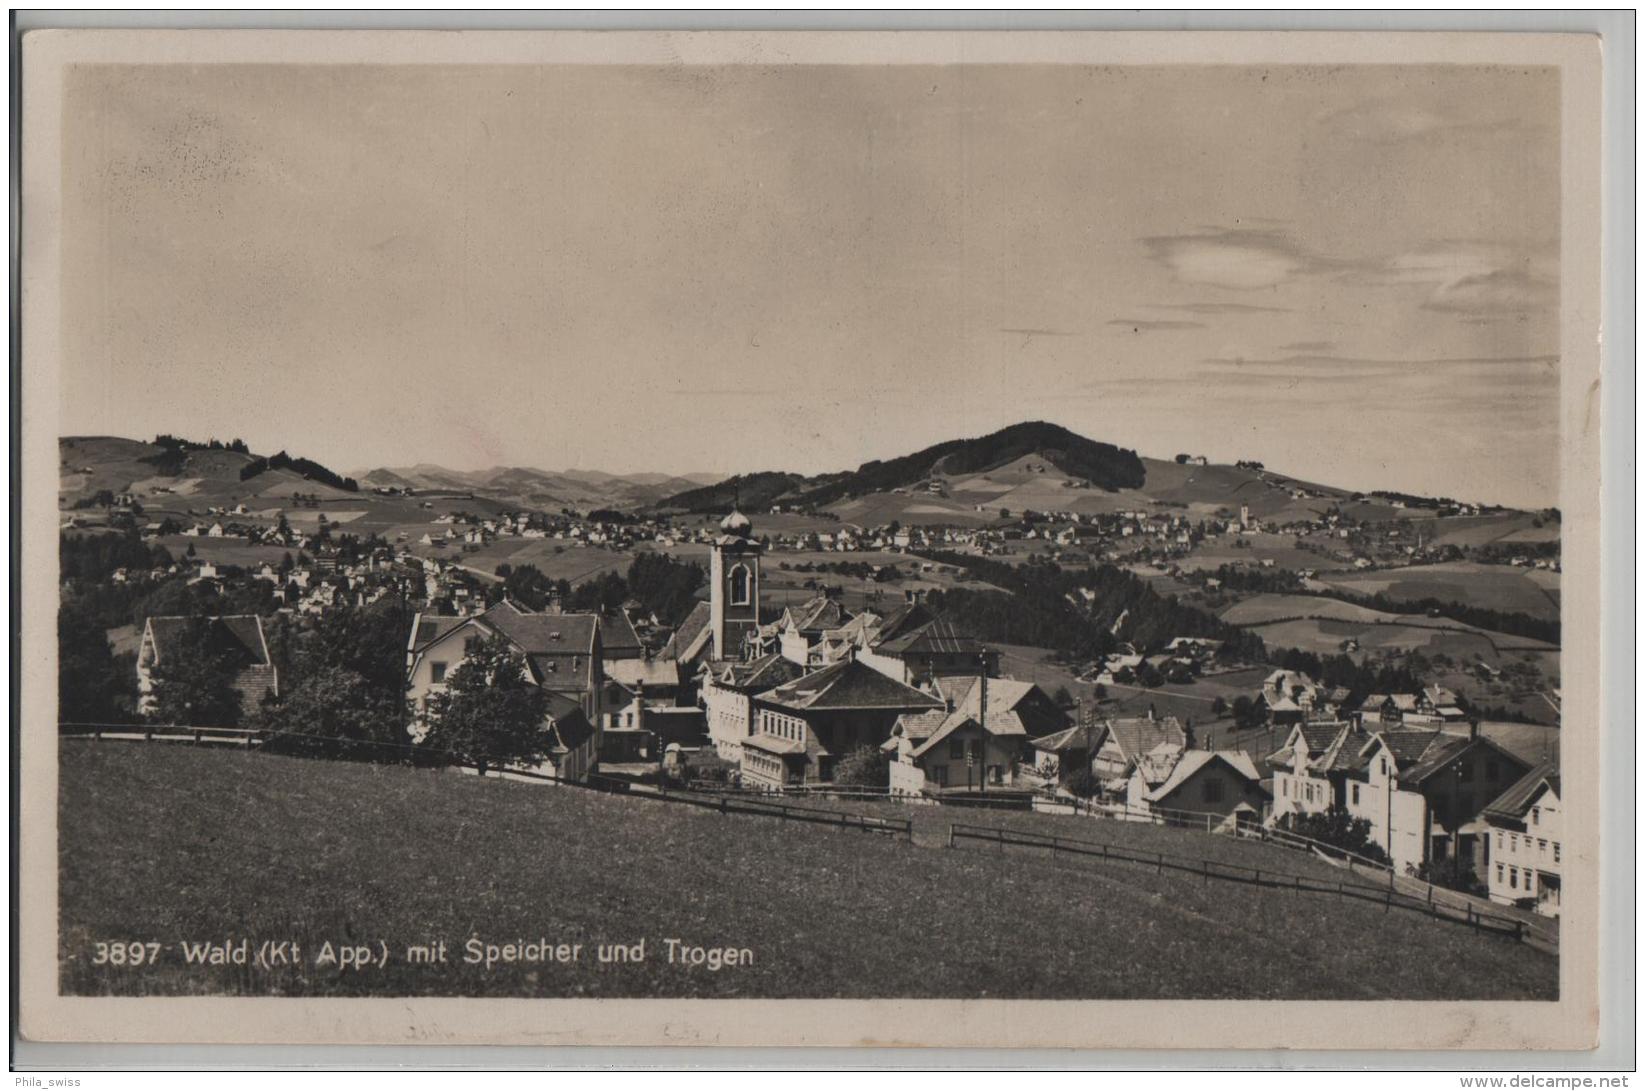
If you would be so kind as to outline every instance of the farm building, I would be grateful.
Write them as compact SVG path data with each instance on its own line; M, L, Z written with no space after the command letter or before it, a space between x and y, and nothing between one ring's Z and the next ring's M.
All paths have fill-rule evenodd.
M1174 744L1162 743L1139 760L1127 784L1127 810L1145 812L1188 813L1226 818L1237 813L1254 823L1262 818L1267 801L1256 766L1243 751L1183 750Z
M157 707L159 682L155 670L194 640L224 657L235 669L234 688L240 694L242 713L255 712L266 693L278 694L278 672L271 658L260 619L255 615L226 615L213 617L156 616L145 620L136 662L139 711L147 716Z

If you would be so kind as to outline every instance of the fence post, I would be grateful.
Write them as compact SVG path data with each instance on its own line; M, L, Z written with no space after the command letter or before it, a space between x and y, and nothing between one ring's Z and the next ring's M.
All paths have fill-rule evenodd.
M1210 871L1210 862L1207 858L1202 861L1203 884L1208 886Z
M1525 922L1522 920L1516 920L1515 924L1516 942L1523 943L1525 938Z
M719 799L719 810L722 815L727 814L727 796L721 795Z
M1158 874L1162 874L1163 870L1163 853L1157 853L1156 872Z
M948 827L948 846L951 850L955 845L955 828L953 823L950 823Z

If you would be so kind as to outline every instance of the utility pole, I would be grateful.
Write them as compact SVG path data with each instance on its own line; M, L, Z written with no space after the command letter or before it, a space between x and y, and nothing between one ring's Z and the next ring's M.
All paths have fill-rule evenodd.
M985 648L979 658L979 731L980 735L978 746L980 753L979 776L981 794L986 795L987 763L987 749L988 733L986 724L987 704L987 653Z

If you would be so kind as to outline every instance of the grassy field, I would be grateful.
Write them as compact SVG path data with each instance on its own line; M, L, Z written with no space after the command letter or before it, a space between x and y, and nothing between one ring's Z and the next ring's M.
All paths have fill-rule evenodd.
M1411 601L1431 598L1502 611L1523 613L1543 619L1558 620L1558 574L1502 565L1459 562L1385 570L1323 574L1317 582L1358 595L1385 594L1394 600Z
M1222 883L1137 867L925 847L875 836L621 797L438 773L160 746L67 741L61 750L61 986L73 994L202 994L805 997L1549 998L1557 991L1555 959L1457 926L1330 897ZM183 966L180 942L296 939L299 963L266 971L237 966ZM584 946L571 962L464 963L470 939L499 946L523 938ZM716 970L667 961L666 940L751 951L752 963ZM93 965L96 941L151 940L168 946L153 967ZM389 951L387 966L345 970L314 962L324 943ZM446 939L445 964L410 966L405 948ZM643 961L600 964L595 951L645 942ZM1271 849L1276 870L1306 866L1305 858ZM1179 831L1185 854L1214 839ZM1136 836L1167 839L1172 832L1136 826Z

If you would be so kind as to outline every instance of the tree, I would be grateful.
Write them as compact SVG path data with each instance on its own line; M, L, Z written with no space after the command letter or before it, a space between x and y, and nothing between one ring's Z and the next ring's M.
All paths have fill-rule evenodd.
M1072 695L1066 686L1059 686L1053 695L1053 701L1060 708L1065 709L1073 707L1076 702Z
M1279 828L1380 863L1386 863L1389 859L1382 847L1371 839L1371 823L1365 819L1353 817L1344 809L1334 806L1321 813L1288 813L1279 820Z
M1164 680L1158 669L1151 663L1144 661L1137 667L1136 674L1138 684L1145 688L1156 688L1164 684Z
M97 617L72 604L66 602L60 610L58 629L59 722L84 723L121 723L133 720L135 709L135 667L131 654L116 656Z
M1231 710L1237 728L1245 729L1262 725L1267 719L1266 705L1242 694L1234 699Z
M327 665L304 678L259 714L259 723L268 730L283 733L265 744L265 748L279 752L397 762L407 757L404 701L396 694L370 681L357 671L341 665Z
M879 748L863 743L853 748L842 757L835 771L835 783L842 787L883 788L888 785L888 758Z
M1225 717L1228 713L1228 703L1221 695L1213 699L1211 708L1213 716L1219 719Z
M548 752L549 738L543 729L549 706L549 695L530 679L525 661L501 634L480 640L468 650L462 663L448 676L446 691L430 696L426 713L430 728L422 744L432 751L443 751L446 761L475 765L482 774L490 768L517 763L538 763Z
M212 619L195 617L188 620L182 631L151 671L155 703L148 717L161 724L204 726L238 726L242 715L242 696L234 684L241 665L232 646L217 638Z

